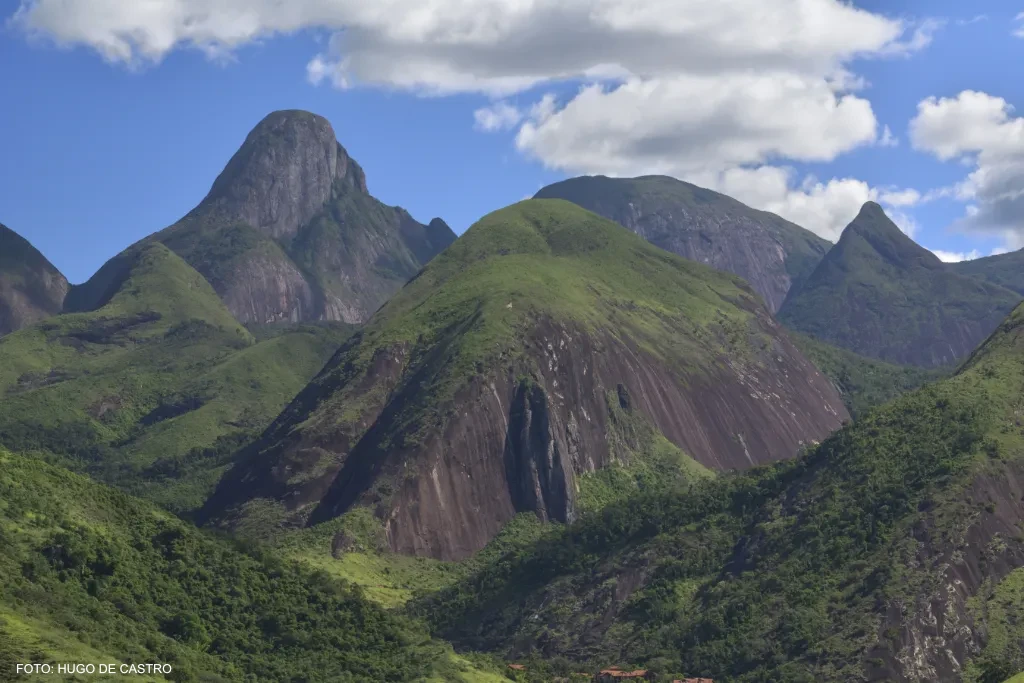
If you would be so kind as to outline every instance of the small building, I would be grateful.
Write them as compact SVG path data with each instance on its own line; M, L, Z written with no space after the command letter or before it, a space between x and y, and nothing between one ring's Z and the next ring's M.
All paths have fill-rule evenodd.
M647 670L624 671L616 667L603 670L593 679L595 683L618 683L621 681L643 681L654 680L654 676Z
M508 668L515 671L525 671L526 669L525 665L519 664L508 664Z

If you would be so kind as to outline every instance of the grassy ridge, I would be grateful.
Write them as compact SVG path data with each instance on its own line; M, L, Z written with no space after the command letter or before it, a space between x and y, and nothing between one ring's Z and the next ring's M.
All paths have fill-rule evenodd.
M142 250L108 303L95 311L56 316L0 340L0 443L19 451L39 451L56 461L158 501L181 513L200 506L241 442L257 434L323 364L349 331L342 326L303 326L259 342L230 315L205 279L162 245L156 244Z
M173 681L305 680L310 681L456 681L482 683L498 680L499 664L481 657L457 657L447 645L432 640L415 624L388 613L367 600L359 588L259 551L244 552L227 542L214 539L149 504L37 460L0 451L0 680L17 680L9 666L19 662L162 662L174 666Z

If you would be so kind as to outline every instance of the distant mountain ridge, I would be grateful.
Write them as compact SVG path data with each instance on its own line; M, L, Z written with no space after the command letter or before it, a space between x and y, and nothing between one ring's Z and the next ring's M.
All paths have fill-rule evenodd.
M801 445L823 438L849 417L835 388L795 348L747 284L736 277L669 254L610 221L563 200L528 200L485 216L391 300L336 355L255 444L250 454L224 478L204 515L232 525L253 517L290 525L323 522L362 506L376 510L395 552L459 560L482 548L517 512L534 512L543 520L569 521L577 516L608 469L625 472L661 467L666 458L691 471L693 460L711 470L742 468L795 456ZM613 496L630 491L629 476L607 487Z
M972 352L1022 299L1020 293L957 272L899 230L877 203L868 202L845 230L840 239L801 286L791 290L778 313L779 320L792 329L848 350L892 363L930 367L948 365Z
M565 199L619 223L659 247L681 256L741 276L762 296L773 314L778 310L792 286L799 285L813 270L832 244L809 231L774 214L754 209L728 196L665 176L647 176L635 178L610 178L602 176L584 176L549 185L538 192L534 197Z
M68 281L53 264L24 238L0 223L0 336L19 330L27 325L60 312L69 287Z
M331 124L322 117L304 111L278 111L267 116L251 132L214 183L207 197L178 223L141 241L128 252L157 240L174 250L210 282L233 315L242 323L295 322L329 320L357 323L365 320L427 262L454 240L455 234L440 218L425 225L416 222L405 210L380 203L368 193L364 172L337 141ZM95 310L115 287L125 259L115 257L68 297L69 311Z

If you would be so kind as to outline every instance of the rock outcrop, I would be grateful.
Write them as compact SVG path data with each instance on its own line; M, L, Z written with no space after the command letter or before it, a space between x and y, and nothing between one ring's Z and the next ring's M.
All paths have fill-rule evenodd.
M791 287L802 282L813 270L831 245L805 229L770 213L753 209L727 196L668 177L652 176L629 179L616 179L597 176L574 178L545 187L537 193L536 198L558 198L568 200L617 222L659 247L679 255L740 276L762 296L772 313L777 311Z
M46 258L25 239L0 223L0 335L8 334L32 323L60 312L69 287L67 280Z
M214 183L207 197L181 221L143 241L162 241L206 277L236 318L244 324L330 320L362 323L411 277L456 238L452 230L439 218L423 226L401 208L386 206L369 194L364 172L338 142L328 120L304 111L273 112L257 125ZM92 310L104 302L95 294L106 290L102 283L116 278L117 259L112 260L72 298L72 310Z
M255 504L274 503L284 524L311 524L336 517L360 505L374 508L382 520L392 550L454 560L480 550L517 512L532 511L545 520L572 521L583 477L630 456L610 447L610 416L614 408L637 415L700 464L722 471L793 457L802 445L823 438L849 416L833 386L797 350L748 286L737 278L663 252L611 222L563 201L534 199L485 217L384 307L336 356L259 440L245 462L226 476L206 511L207 519L231 523Z
M966 356L987 338L1021 299L1019 294L1006 288L952 271L928 250L916 244L889 219L877 203L868 202L805 283L790 292L777 317L790 328L863 355L893 363L929 367L948 365Z

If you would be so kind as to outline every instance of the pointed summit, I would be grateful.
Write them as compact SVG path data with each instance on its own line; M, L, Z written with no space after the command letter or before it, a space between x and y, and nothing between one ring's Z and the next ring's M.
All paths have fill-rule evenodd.
M0 223L0 335L5 335L43 318L59 313L69 286L65 277L41 253L19 234Z
M306 111L275 111L258 123L215 181L207 197L179 222L144 241L162 241L208 279L234 316L244 324L328 320L361 323L456 237L443 222L426 226L417 222L403 208L386 206L368 194L364 172L337 141L331 124L324 118ZM97 273L75 298L77 307L94 307L115 280L119 258L115 257Z
M877 254L888 262L899 267L910 267L917 266L933 269L939 269L943 267L941 260L930 251L917 244L894 223L877 202L869 201L864 204L856 217L845 229L836 248L847 249L850 241L857 239L866 241Z
M969 354L1020 301L1020 295L1005 288L951 272L935 255L904 234L875 202L867 202L802 287L790 291L777 317L792 329L861 354L894 363L931 367L949 364Z
M333 196L342 192L367 193L365 174L338 142L331 124L323 117L305 111L290 110L271 113L255 127L215 181L208 195L195 211L200 214L217 214L221 220L245 223L274 238L290 237L313 218Z

